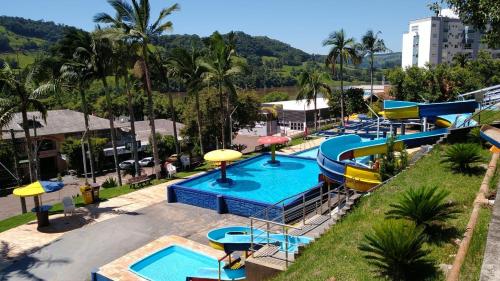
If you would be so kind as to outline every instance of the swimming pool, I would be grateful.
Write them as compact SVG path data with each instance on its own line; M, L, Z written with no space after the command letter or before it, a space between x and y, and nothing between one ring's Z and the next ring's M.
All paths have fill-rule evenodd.
M129 270L143 278L153 281L187 281L186 277L207 278L218 278L218 263L217 259L177 245L173 245L163 249L144 258L136 262L129 267ZM235 280L245 278L245 273L244 269L235 270L225 269L221 272L221 280Z
M284 155L277 155L276 160L280 161L280 165L272 165L268 163L270 156L267 152L258 156L250 158L227 167L227 177L232 179L232 184L228 186L220 185L216 180L221 175L218 169L168 187L168 202L179 202L216 210L220 212L226 212L245 216L249 216L265 208L289 197L319 186L318 178L320 171L315 159Z

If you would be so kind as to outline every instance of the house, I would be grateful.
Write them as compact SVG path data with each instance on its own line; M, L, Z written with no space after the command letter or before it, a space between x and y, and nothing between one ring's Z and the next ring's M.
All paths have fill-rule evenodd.
M81 112L65 109L60 110L48 110L45 122L42 118L39 112L28 112L29 125L29 129L33 142L38 148L38 156L40 165L40 173L43 178L55 177L60 172L66 170L67 166L66 162L60 152L61 146L66 139L70 137L81 139L85 130L84 116ZM22 118L21 113L16 113L13 118L7 125L2 128L2 138L5 140L12 139L12 132L16 143L16 149L20 165L19 175L27 175L27 160L25 140L25 135L22 126ZM92 136L97 137L110 138L109 120L95 116L89 114L89 128Z

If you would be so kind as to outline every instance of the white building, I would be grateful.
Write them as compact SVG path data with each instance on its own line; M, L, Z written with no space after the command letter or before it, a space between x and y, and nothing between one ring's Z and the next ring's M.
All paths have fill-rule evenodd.
M423 67L428 63L434 65L440 63L450 63L457 53L464 53L468 54L470 58L475 58L479 50L483 49L492 53L493 57L500 57L500 50L487 49L486 45L480 43L481 33L470 26L465 25L451 9L443 9L438 17L429 17L410 21L409 26L409 31L403 34L402 51L402 67L416 66Z

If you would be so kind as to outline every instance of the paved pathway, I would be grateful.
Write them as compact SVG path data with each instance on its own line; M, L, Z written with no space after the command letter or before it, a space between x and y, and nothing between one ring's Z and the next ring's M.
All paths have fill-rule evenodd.
M481 270L480 279L482 281L489 281L500 280L500 214L500 179L497 185L497 191L495 203L491 220L489 224L489 227L483 262Z
M85 226L62 235L52 242L41 247L34 252L23 257L1 271L0 280L47 280L56 281L61 280L75 281L88 279L90 271L103 265L161 236L174 234L203 243L207 243L205 235L212 228L227 225L247 224L248 219L228 214L220 215L213 211L183 204L168 204L161 202L134 212L126 212L117 217ZM3 251L8 251L9 246L8 242L2 242Z

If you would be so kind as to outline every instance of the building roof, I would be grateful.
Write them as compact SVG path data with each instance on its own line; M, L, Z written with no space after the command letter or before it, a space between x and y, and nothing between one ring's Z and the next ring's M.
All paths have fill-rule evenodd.
M43 136L61 134L65 134L83 132L85 131L84 120L84 116L82 112L66 109L60 110L51 110L47 111L47 115L46 122L44 122L39 112L28 112L27 114L30 121L34 115L36 124L30 124L30 132L33 137L33 127L36 125L37 136ZM16 113L13 118L9 123L9 124L3 127L2 137L6 139L10 138L10 131L12 128L15 132L15 138L24 138L24 133L22 127L22 118L21 113ZM109 120L95 116L89 114L89 126L90 130L102 130L109 129Z
M149 143L149 139L151 132L149 124L149 119L144 121L136 121L135 123L136 139L141 142L142 145ZM156 133L163 135L173 135L173 122L169 119L155 119L155 129ZM114 122L120 126L122 130L126 131L130 130L130 122ZM179 140L180 138L180 131L185 125L176 121L176 127Z
M306 99L302 99L304 100L290 100L286 101L272 102L265 103L262 105L275 105L282 106L284 111L285 110L289 110L304 111L314 110L314 102L312 101L308 104ZM328 99L322 97L318 97L317 100L317 110L321 109L328 108Z

